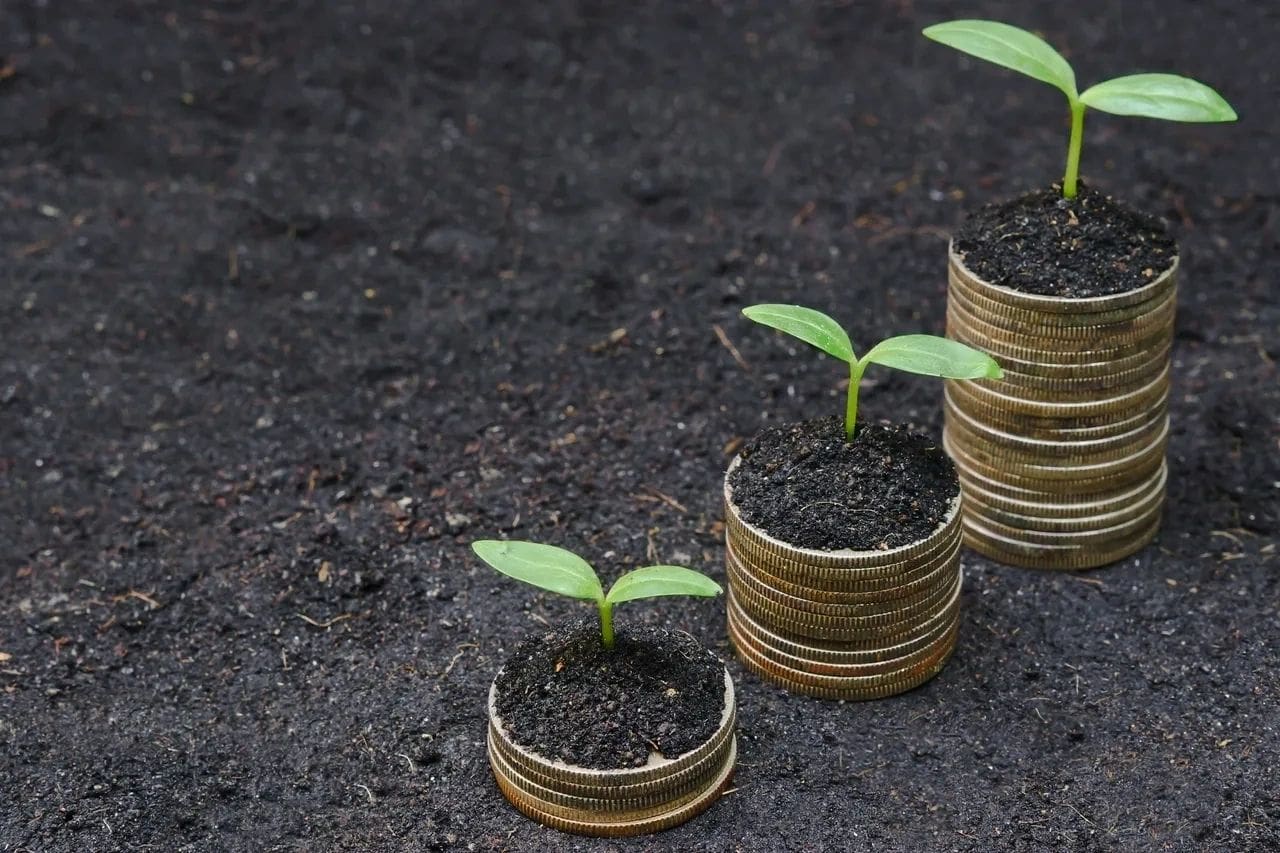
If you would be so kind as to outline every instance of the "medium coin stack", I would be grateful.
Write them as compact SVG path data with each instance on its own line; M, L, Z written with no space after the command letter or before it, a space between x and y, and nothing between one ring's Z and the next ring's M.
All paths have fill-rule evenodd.
M1176 261L1148 285L1123 293L1091 298L1064 298L1030 294L992 285L970 272L953 249L950 253L947 336L991 354L1004 368L1003 380L946 381L944 445L957 466L965 498L965 542L975 550L1001 562L1042 569L1087 569L1129 556L1152 540L1160 524L1167 473L1165 454L1169 427L1167 405L1176 295Z
M757 675L794 692L830 699L862 700L887 697L914 688L938 674L954 649L959 626L961 519L959 494L955 499L944 522L929 537L907 546L881 551L823 551L790 546L742 519L725 478L728 632L742 664Z
M545 825L566 832L599 837L621 837L653 833L679 825L708 809L719 797L731 779L736 761L736 706L732 681L725 671L725 703L719 727L705 744L671 760L654 754L642 767L604 770L583 767L545 758L512 741L497 713L496 681L489 694L488 758L500 790L519 811Z

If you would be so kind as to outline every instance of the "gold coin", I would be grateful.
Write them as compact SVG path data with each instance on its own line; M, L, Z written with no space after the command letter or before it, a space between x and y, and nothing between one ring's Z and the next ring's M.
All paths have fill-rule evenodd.
M1089 441L1118 436L1129 432L1167 412L1167 394L1147 406L1137 407L1130 412L1083 418L1059 418L998 411L994 409L976 406L953 394L951 388L944 388L944 402L950 410L962 414L968 423L979 424L1011 434L1045 440L1068 441Z
M1108 526L1079 530L1051 530L1038 525L1021 527L1005 523L983 513L982 509L976 504L968 508L966 520L992 534L1028 544L1062 547L1077 547L1097 545L1110 545L1120 541L1128 541L1136 534L1149 528L1153 521L1160 516L1163 506L1162 494L1137 516Z
M1024 399L988 385L980 385L971 380L946 380L946 387L956 405L976 418L981 418L990 410L1012 414L1071 419L1077 423L1079 419L1096 418L1112 419L1129 417L1132 413L1162 401L1169 391L1169 369L1167 365L1155 379L1146 385L1128 393L1092 401L1059 403Z
M636 768L602 769L587 768L546 758L518 744L509 737L497 711L497 678L491 686L488 707L489 717L497 734L506 758L526 775L536 775L549 780L551 786L558 787L563 783L578 785L590 792L625 787L668 778L697 763L709 753L714 752L732 733L736 707L733 684L729 674L725 669L725 700L720 723L715 734L704 744L684 754L671 759L654 755L648 764Z
M1105 375L1063 378L1020 373L1006 365L1002 365L1004 372L1002 378L994 383L993 387L1008 389L1009 393L1018 393L1017 389L1026 389L1032 396L1058 395L1057 399L1065 400L1074 397L1090 396L1094 398L1112 396L1134 390L1146 384L1166 369L1169 363L1170 347L1166 346L1158 351L1145 363L1123 370L1115 370Z
M979 523L966 520L966 545L974 551L999 562L1020 567L1049 570L1082 570L1096 568L1124 559L1146 546L1158 533L1161 521L1158 517L1149 529L1135 533L1131 538L1105 546L1088 546L1058 547L1027 543L999 536L983 529Z
M805 595L795 595L771 586L742 567L731 555L727 555L726 566L727 576L731 584L736 584L749 588L754 595L788 608L808 613L836 618L860 619L901 613L931 600L937 596L938 590L952 584L958 571L958 553L957 565L951 572L939 576L934 583L905 597L876 601L863 600L855 602L835 601L814 597L812 591Z
M940 549L945 537L954 531L959 522L960 496L958 490L943 520L931 534L914 543L881 551L856 551L848 549L829 551L791 546L743 520L733 500L726 476L725 493L726 536L733 536L736 553L753 563L777 567L794 566L815 577L829 577L846 581L872 581L897 578L905 567L915 566L922 557Z
M953 443L962 447L973 457L985 462L997 460L1019 463L1062 465L1085 465L1102 463L1126 457L1138 452L1168 432L1168 416L1163 414L1126 433L1092 441L1057 440L1017 435L982 425L944 403L945 429L950 433Z
M949 278L959 279L962 284L977 292L984 293L1001 303L1034 311L1075 314L1110 310L1148 301L1156 294L1175 285L1180 259L1176 256L1170 259L1169 264L1152 282L1139 288L1115 294L1083 298L1048 296L1028 293L993 284L979 277L965 266L963 258L955 251L953 243L949 249Z
M701 776L678 788L657 789L645 795L630 798L594 797L566 793L540 784L522 774L505 759L500 751L495 749L491 731L488 755L493 772L506 778L509 783L545 811L564 817L585 820L609 820L616 816L632 819L646 818L668 812L698 797L722 768L729 749L730 741L726 741L723 749L713 755L715 761L707 764Z
M988 353L999 361L1010 359L1055 365L1090 364L1140 356L1167 345L1171 334L1170 327L1157 327L1138 337L1100 341L1092 347L1080 346L1069 349L1059 347L1049 348L1040 340L1030 342L1006 339L1002 336L985 334L968 325L948 312L946 319L947 336Z
M994 294L987 290L973 287L962 278L950 276L948 290L949 297L963 299L970 311L997 325L1033 325L1054 331L1075 326L1117 324L1140 319L1176 299L1176 279L1166 279L1167 284L1152 292L1143 301L1120 307L1062 312L1049 312L1012 305L1005 301L1002 294Z
M856 686L843 679L809 675L769 663L753 653L747 645L735 646L740 661L744 667L758 676L792 692L828 699L855 700L859 701L884 698L902 693L919 686L932 678L942 669L954 650L955 644L953 636L952 642L942 646L936 658L921 663L895 681L884 681L866 686Z
M728 622L731 637L736 635L762 657L779 665L814 675L844 677L858 677L903 671L932 656L936 645L958 630L959 620L953 617L941 625L941 629L929 636L928 640L907 654L871 663L837 664L815 660L791 654L772 645L759 635L753 634L749 626L737 621L731 613Z
M1095 495L1050 496L1039 493L1024 493L1017 499L988 490L985 485L972 478L962 480L966 506L973 501L984 507L1031 517L1052 517L1062 519L1084 518L1103 515L1120 510L1164 491L1167 478L1167 465L1162 464L1152 477L1128 489Z
M729 754L722 769L705 791L699 797L664 814L647 818L631 819L621 816L609 820L579 819L566 818L549 812L543 804L530 798L500 775L495 774L500 789L509 802L527 816L545 825L562 831L597 837L627 837L657 832L679 825L702 813L718 799L732 777L736 760L736 738L730 742Z
M1019 485L1025 488L1055 489L1054 483L1068 483L1087 489L1086 484L1110 484L1115 488L1131 485L1152 474L1164 460L1168 430L1166 425L1162 431L1138 450L1125 457L1098 463L1082 464L1047 459L1041 464L1019 461L1003 456L993 450L982 451L981 456L967 445L956 443L954 434L944 434L944 445L955 460L960 455L967 469L979 471L989 478Z
M1176 307L1173 301L1138 320L1127 323L1065 327L1052 333L1045 327L1022 322L1011 327L995 324L973 313L953 291L947 301L946 316L949 324L961 329L969 336L978 336L984 341L993 341L1002 345L1041 351L1048 361L1058 354L1075 354L1141 343L1147 348L1172 336Z
M960 585L958 573L956 581L939 590L934 597L900 612L863 617L837 617L810 613L783 606L760 596L748 587L730 582L730 587L740 607L757 621L790 635L811 639L855 642L871 645L892 638L918 631L920 626L946 607L951 598L959 595Z
M1010 308L997 311L991 308L992 303L970 294L964 288L952 285L948 292L948 308L958 310L957 319L972 321L973 330L1030 338L1032 342L1043 341L1051 347L1077 348L1079 341L1104 339L1113 337L1134 338L1155 326L1171 326L1176 311L1174 291L1140 305L1108 312L1081 314L1047 314Z
M1022 377L1034 377L1046 379L1089 379L1106 378L1118 372L1124 372L1167 358L1171 351L1171 345L1167 343L1157 349L1145 349L1128 356L1075 363L1056 363L1052 361L1038 360L1032 361L1004 356L998 359L1006 377L1012 373Z
M863 643L824 641L783 636L784 629L766 626L743 609L734 596L731 588L726 598L727 613L738 625L749 629L749 633L777 649L811 661L841 666L875 663L903 656L931 643L953 621L958 618L960 599L958 592L944 608L912 630L895 637L874 637Z
M879 587L868 590L836 588L826 584L819 585L784 577L743 561L736 553L731 541L726 541L726 560L730 559L763 584L793 596L843 604L873 603L902 599L934 586L958 565L962 527L957 527L955 535L948 540L950 544L946 550L915 570L904 571L901 584L891 587Z

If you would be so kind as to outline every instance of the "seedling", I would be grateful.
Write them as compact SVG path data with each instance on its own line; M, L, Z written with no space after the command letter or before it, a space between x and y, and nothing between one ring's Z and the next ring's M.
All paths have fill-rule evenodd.
M1195 80L1173 74L1157 73L1134 74L1103 81L1078 94L1074 70L1064 57L1038 36L1014 26L987 20L957 20L928 27L922 33L927 37L966 53L1053 85L1065 94L1069 102L1071 123L1066 169L1063 181L1063 196L1069 199L1076 196L1085 109L1089 107L1112 114L1138 116L1183 122L1233 122L1238 118L1231 106L1213 89Z
M876 345L860 358L856 357L848 334L836 321L824 313L802 306L779 304L761 304L744 309L743 314L754 321L789 334L848 364L850 372L845 421L846 438L851 442L855 434L859 387L863 373L870 364L878 364L917 374L954 379L1002 378L1001 368L990 356L961 343L933 335L913 334L889 338Z
M712 597L722 592L721 586L708 577L691 569L668 565L651 566L634 570L621 576L606 594L593 567L579 556L562 548L525 541L482 540L472 543L473 552L500 573L540 588L566 596L595 602L599 612L603 643L607 649L614 646L612 611L615 604L637 599L677 595Z

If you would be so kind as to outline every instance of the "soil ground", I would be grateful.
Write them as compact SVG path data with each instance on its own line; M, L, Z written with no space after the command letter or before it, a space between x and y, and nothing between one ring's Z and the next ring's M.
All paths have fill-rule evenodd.
M535 595L482 567L465 546L475 537L512 536L568 545L612 576L652 561L690 564L721 577L721 477L734 445L767 424L842 411L839 367L738 317L744 304L796 300L834 313L862 347L886 334L943 328L947 234L973 206L1043 185L1061 170L1068 124L1059 95L922 39L923 25L976 11L954 3L297 2L5 2L0 21L0 726L0 848L7 851L650 850L1224 850L1280 847L1280 571L1280 380L1280 169L1276 3L1206 2L983 3L981 14L1041 28L1089 81L1137 70L1174 70L1211 82L1238 108L1239 125L1199 127L1091 115L1081 171L1093 185L1169 220L1185 254L1173 377L1170 506L1158 543L1115 567L1079 575L1027 573L967 555L961 645L945 671L926 687L890 701L835 705L787 695L730 666L741 689L740 760L735 789L700 819L664 835L613 844L567 837L533 826L501 800L484 761L485 694L498 664L523 634L584 614L579 604ZM867 377L862 413L940 429L939 384L882 370ZM722 607L701 600L630 604L618 617L684 629L729 657Z

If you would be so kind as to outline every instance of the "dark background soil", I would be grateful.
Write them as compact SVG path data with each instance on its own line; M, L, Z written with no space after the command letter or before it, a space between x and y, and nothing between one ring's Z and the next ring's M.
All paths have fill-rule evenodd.
M578 549L607 575L656 559L721 572L720 478L735 442L768 423L842 411L837 367L737 317L754 301L801 301L840 316L860 347L887 334L943 328L946 234L971 207L1057 178L1068 131L1062 99L1047 88L965 59L917 34L928 23L980 10L955 3L681 4L446 2L4 2L0 31L0 653L0 848L7 850L302 850L1273 849L1280 843L1280 626L1276 536L1280 521L1279 80L1280 7L1273 3L1181 2L983 3L979 14L1038 26L1076 62L1083 82L1137 70L1178 70L1217 86L1242 115L1238 126L1195 126L1090 116L1082 171L1093 185L1170 220L1186 255L1175 358L1169 514L1157 545L1111 569L1080 575L1033 574L969 557L959 651L936 681L897 700L843 706L788 696L732 669L742 689L737 787L705 816L667 835L615 844L568 838L532 825L501 801L484 762L484 701L496 667L523 634L581 613L579 604L537 596L483 568L465 547L473 537L519 536ZM862 410L938 430L940 389L934 381L882 371L869 379ZM640 603L618 615L686 629L727 656L722 606L701 601Z

